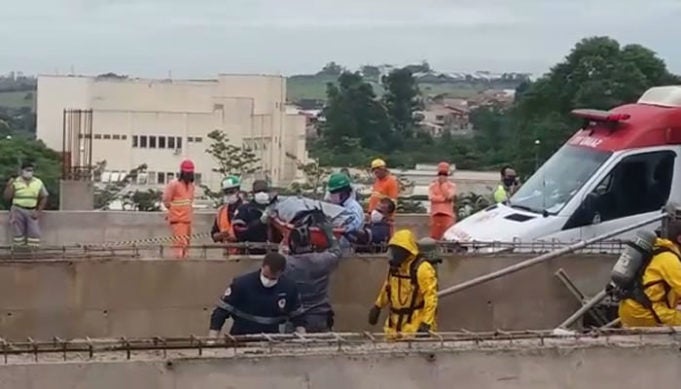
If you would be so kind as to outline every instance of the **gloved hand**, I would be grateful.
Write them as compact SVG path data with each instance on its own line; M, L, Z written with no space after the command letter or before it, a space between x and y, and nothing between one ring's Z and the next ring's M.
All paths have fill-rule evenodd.
M373 325L377 324L381 309L377 306L373 306L370 310L368 320L369 325Z
M425 323L421 323L418 328L417 332L420 333L428 334L430 332L431 326Z

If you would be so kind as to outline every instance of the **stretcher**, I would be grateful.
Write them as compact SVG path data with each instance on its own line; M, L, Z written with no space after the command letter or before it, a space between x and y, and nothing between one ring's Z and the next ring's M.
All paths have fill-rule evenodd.
M341 206L326 202L303 197L293 196L279 197L269 206L270 222L271 226L280 234L282 238L281 242L284 246L288 246L288 238L291 231L299 224L306 224L310 227L310 231L312 244L316 249L322 250L328 247L328 242L324 233L319 227L323 219L331 223L333 227L333 233L336 238L342 237L345 230L345 224L348 222L349 216L346 210Z

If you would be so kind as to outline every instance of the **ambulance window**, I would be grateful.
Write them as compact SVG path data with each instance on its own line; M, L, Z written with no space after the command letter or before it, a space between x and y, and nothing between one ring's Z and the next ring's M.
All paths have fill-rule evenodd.
M670 193L674 169L675 152L670 151L663 151L640 154L624 158L596 187L590 195L595 214L591 215L585 213L583 208L575 214L572 223L568 222L573 227L591 224L595 218L601 222L644 213L660 210L667 201Z

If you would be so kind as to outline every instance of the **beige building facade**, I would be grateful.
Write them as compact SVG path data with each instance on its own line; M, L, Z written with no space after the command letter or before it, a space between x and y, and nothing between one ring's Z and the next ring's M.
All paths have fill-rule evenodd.
M92 162L106 161L106 170L101 179L105 181L118 179L130 170L142 164L148 164L148 174L142 177L140 184L163 185L174 177L182 160L188 158L193 160L202 183L217 189L222 178L212 171L216 163L206 151L210 144L207 134L214 130L224 131L234 145L250 148L259 157L262 176L268 177L274 186L286 186L299 175L295 160L286 156L291 154L301 161L307 161L305 138L305 116L286 109L286 79L281 76L255 75L220 75L215 80L167 80L103 78L75 76L39 76L38 81L37 104L37 137L53 150L62 151L64 109L92 110Z

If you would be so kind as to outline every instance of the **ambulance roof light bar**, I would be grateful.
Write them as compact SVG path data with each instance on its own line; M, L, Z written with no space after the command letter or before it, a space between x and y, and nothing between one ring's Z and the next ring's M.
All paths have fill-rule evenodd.
M574 116L576 116L590 122L603 122L616 123L621 121L625 121L629 119L631 115L624 113L611 113L607 111L591 109L576 109L571 112Z

